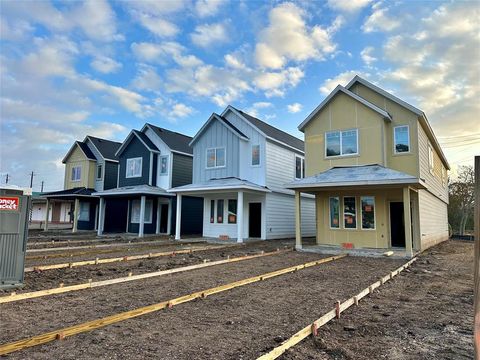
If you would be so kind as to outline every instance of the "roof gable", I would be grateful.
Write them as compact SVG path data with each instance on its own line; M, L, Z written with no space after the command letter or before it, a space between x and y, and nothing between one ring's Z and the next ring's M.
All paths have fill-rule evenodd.
M213 113L210 117L201 128L193 138L190 143L190 146L194 146L193 145L202 135L213 121L217 121L224 126L235 135L241 139L246 140L250 139L249 138L224 117L215 113Z
M193 150L189 144L192 139L192 137L176 132L163 128L159 127L149 123L146 123L141 131L144 132L148 128L152 130L163 142L171 151L189 155L193 155Z
M119 148L115 154L116 157L119 157L127 147L130 142L131 142L133 138L137 138L149 151L157 153L160 151L158 149L153 143L144 133L137 130L132 130Z
M97 150L104 159L108 161L118 162L118 158L115 154L118 150L122 144L122 143L99 138L93 136L87 135L84 141L85 143L88 139Z
M96 161L97 160L93 153L92 152L84 142L79 141L75 141L75 142L69 150L65 156L62 161L62 163L66 163L68 161L67 160L75 149L77 147L79 148L88 160Z

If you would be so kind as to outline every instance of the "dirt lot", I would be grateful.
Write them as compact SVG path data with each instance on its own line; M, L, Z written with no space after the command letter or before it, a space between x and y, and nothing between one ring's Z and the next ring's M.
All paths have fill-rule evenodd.
M11 354L8 359L92 359L253 359L266 352L333 307L335 300L345 300L400 265L406 260L350 257L220 293L207 298L179 305L170 310L157 312L63 340ZM430 358L467 358L471 356L472 288L471 269L473 246L460 242L441 244L423 257L407 272L399 276L373 296L362 302L360 308L346 311L340 321L327 325L316 340L307 339L285 355L286 359L361 359L384 358L411 359L433 354ZM200 290L321 258L320 254L288 253L123 284L0 305L0 343L5 343L158 302ZM215 259L272 249L287 244L292 245L292 241L251 243L242 248L215 250L170 258L161 258L138 262L109 264L28 275L26 284L33 289L47 288L65 278L74 283L93 277L99 279L122 276L129 271L136 273L180 266L200 262L205 258ZM354 331L344 331L345 321L353 325Z

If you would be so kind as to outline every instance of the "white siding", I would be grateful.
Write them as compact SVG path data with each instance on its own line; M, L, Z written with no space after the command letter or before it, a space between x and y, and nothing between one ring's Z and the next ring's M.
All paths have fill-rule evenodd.
M289 195L276 193L269 193L267 196L267 200L266 204L267 214L266 235L267 239L284 238L295 237L295 200L293 195ZM307 237L312 237L316 235L315 208L315 200L311 198L301 197L301 204L302 236Z
M95 169L95 173L94 177L95 183L95 190L98 191L103 191L104 189L105 166L103 157L102 156L93 144L87 138L86 143L88 147L92 152L96 158L97 159ZM97 168L98 164L102 166L102 177L99 181L97 178Z
M448 239L448 219L447 204L432 194L425 190L419 190L419 210L420 226L421 246L421 250L424 250L440 242Z
M295 153L292 151L268 141L266 143L266 155L267 167L266 171L267 175L267 186L272 190L285 192L293 194L293 191L285 189L285 184L295 181Z
M172 157L170 149L151 129L147 128L145 132L146 136L153 142L158 149L159 149L160 153L157 157L157 171L156 186L161 187L159 188L167 189L171 188L172 164ZM168 156L168 175L160 175L160 160L161 156L166 156L164 155Z

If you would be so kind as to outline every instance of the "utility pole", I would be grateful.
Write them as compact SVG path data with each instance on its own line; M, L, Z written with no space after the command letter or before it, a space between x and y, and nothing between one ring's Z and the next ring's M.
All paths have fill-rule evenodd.
M41 193L43 193L44 183L43 179L41 182Z
M30 175L30 188L34 187L33 186L33 183L34 173L33 170Z
M6 176L6 180L5 183L8 184L9 179L9 175L7 172Z

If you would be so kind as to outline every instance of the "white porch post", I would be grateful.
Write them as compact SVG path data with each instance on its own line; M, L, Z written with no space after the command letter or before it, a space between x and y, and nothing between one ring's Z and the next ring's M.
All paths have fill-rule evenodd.
M160 234L160 223L161 209L161 205L158 197L157 199L157 208L156 225L156 234Z
M97 235L100 236L103 234L104 223L105 211L105 199L102 197L100 197L99 208L99 222L98 224Z
M139 228L138 237L140 237L140 238L144 236L144 225L145 209L146 197L147 196L143 195L141 197L140 211Z
M182 196L181 194L177 194L177 198L176 215L176 221L175 238L176 240L180 240L181 238L180 232L181 226L181 216L182 200Z
M242 244L243 240L243 209L244 195L243 191L238 191L237 196L237 242Z
M78 228L78 220L79 214L80 202L79 198L75 198L74 209L74 218L72 232L75 233L77 232Z
M46 200L46 213L45 218L44 231L48 231L49 212L50 208L50 202L48 198Z
M172 208L173 198L170 198L168 204L168 213L167 230L167 234L170 235L171 235L171 231L172 213Z
M405 248L407 257L413 257L412 240L412 232L411 219L410 196L410 192L409 187L403 187L403 203L404 211L405 241L406 246Z
M301 224L301 192L296 190L295 193L295 244L295 248L298 249L302 249L302 245Z

